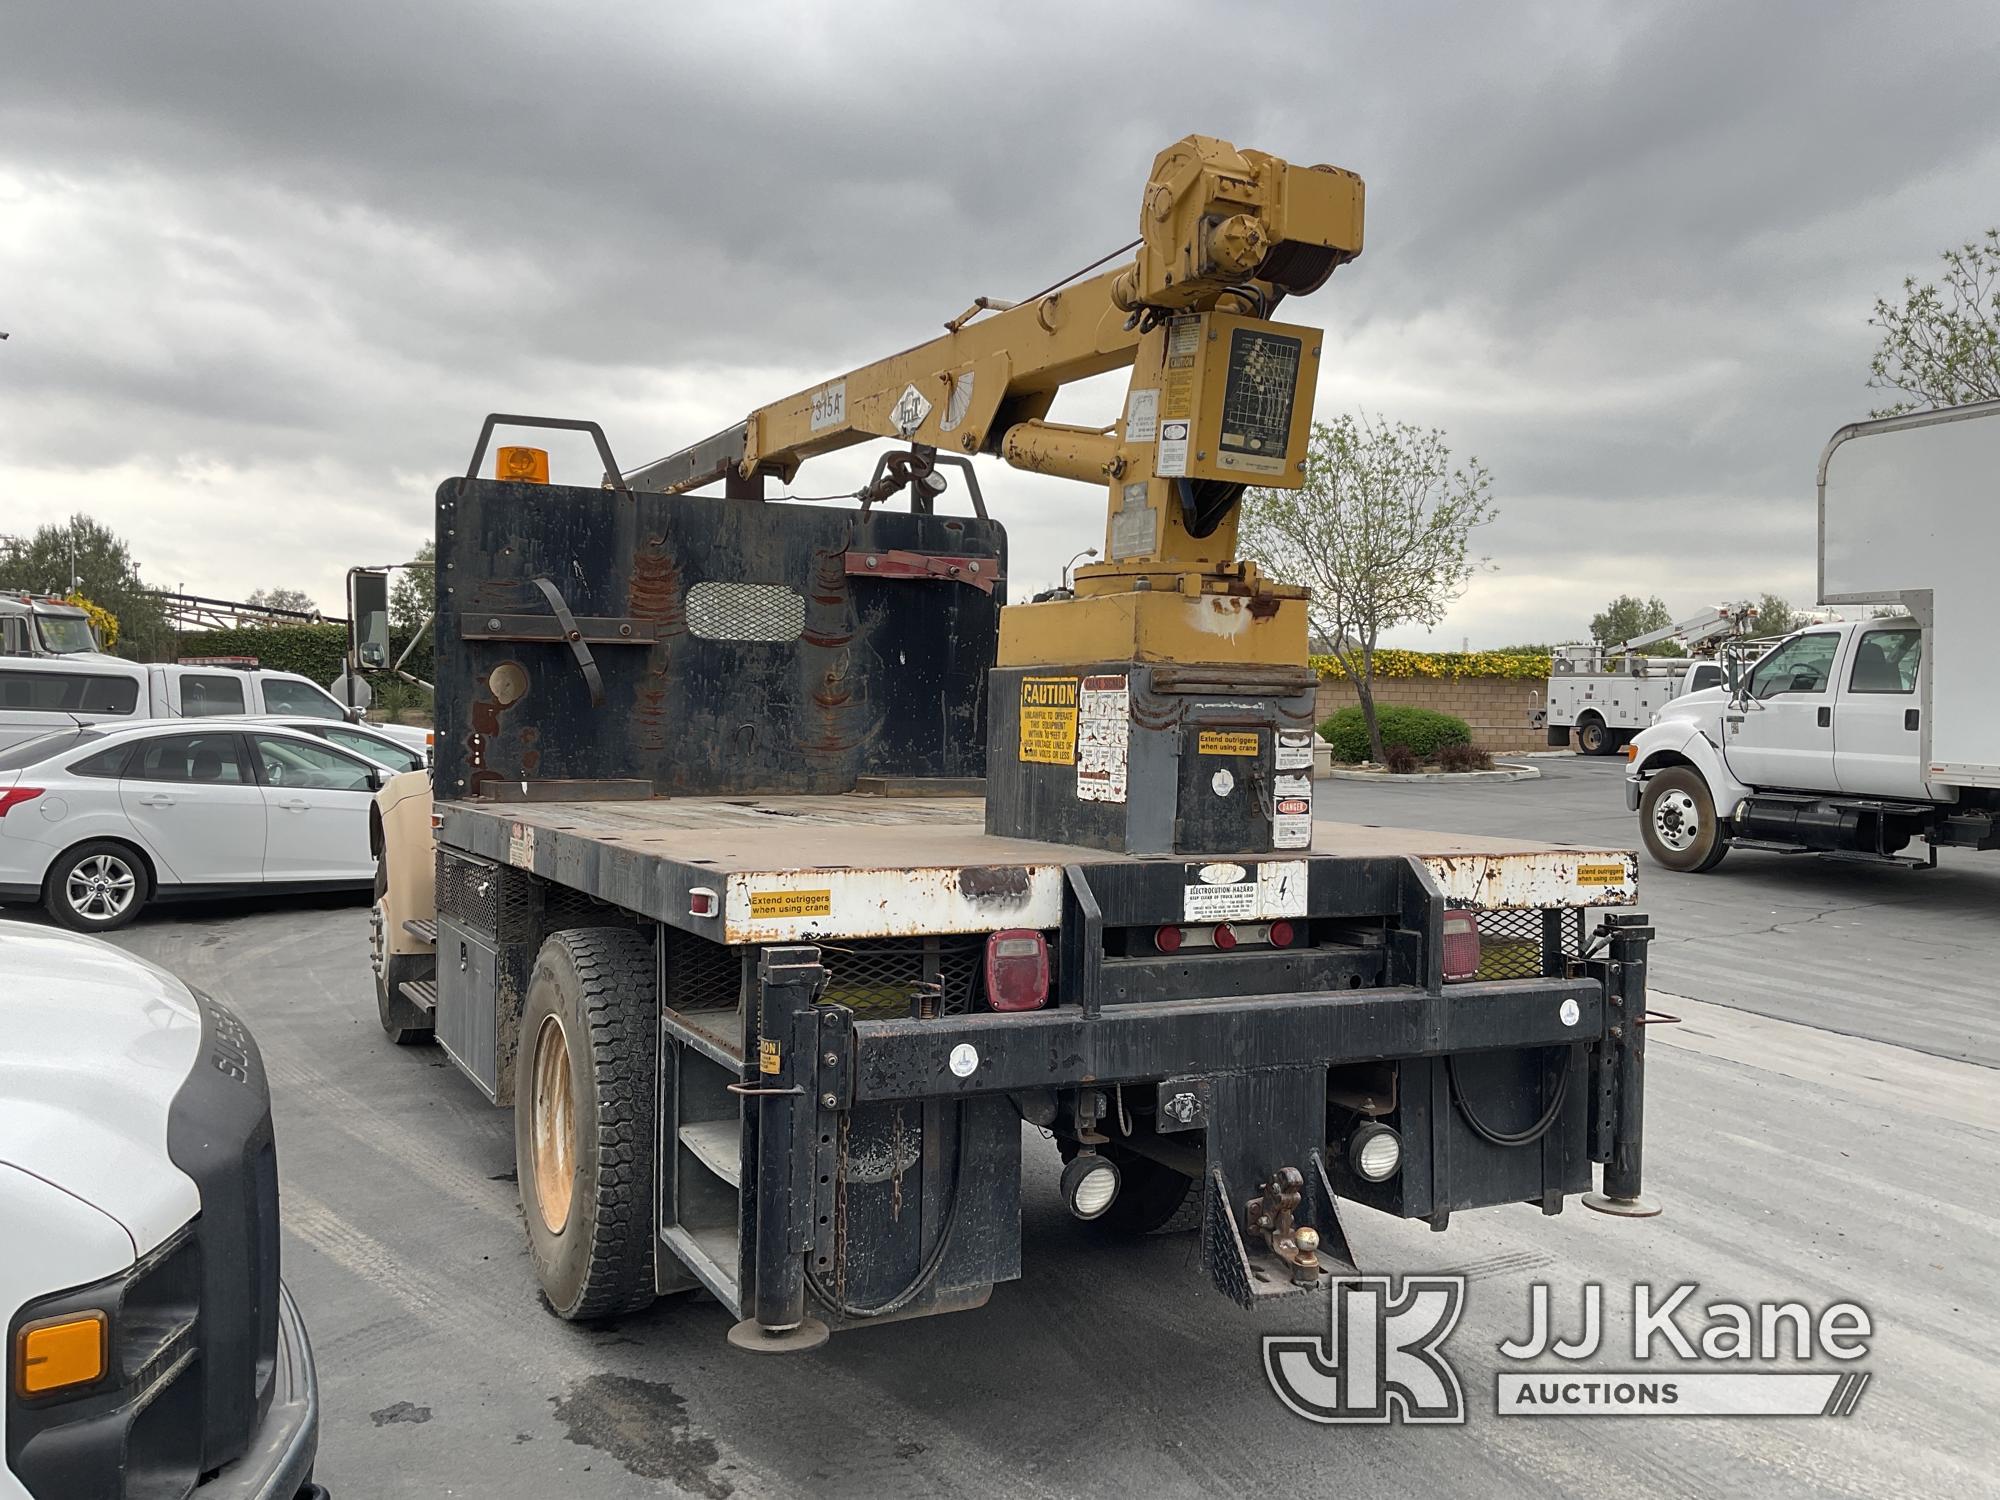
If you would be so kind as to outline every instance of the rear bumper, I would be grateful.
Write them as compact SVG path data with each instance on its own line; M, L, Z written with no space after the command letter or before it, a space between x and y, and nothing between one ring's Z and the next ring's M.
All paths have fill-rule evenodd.
M1438 995L1405 986L1330 993L1200 999L1106 1006L1093 1017L1073 1006L1016 1014L978 1014L944 1020L853 1020L854 1102L874 1102L1152 1080L1185 1074L1347 1064L1599 1041L1606 1026L1603 988L1593 979L1531 979L1454 984Z
M275 1385L268 1414L252 1437L247 1452L194 1491L199 1500L294 1500L312 1479L321 1409L316 1372L306 1328L288 1288L281 1283Z

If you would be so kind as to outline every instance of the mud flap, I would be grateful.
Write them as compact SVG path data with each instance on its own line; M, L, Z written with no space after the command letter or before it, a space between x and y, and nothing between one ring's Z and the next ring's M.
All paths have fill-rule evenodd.
M1203 1256L1214 1285L1241 1305L1319 1288L1332 1278L1358 1274L1325 1168L1326 1071L1315 1065L1213 1077L1204 1192ZM1318 1246L1301 1256L1295 1235L1304 1228L1317 1233Z

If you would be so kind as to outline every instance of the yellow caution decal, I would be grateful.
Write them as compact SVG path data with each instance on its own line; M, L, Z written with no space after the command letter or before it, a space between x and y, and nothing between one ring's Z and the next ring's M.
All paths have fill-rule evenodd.
M831 892L827 889L812 890L752 891L749 897L749 914L752 919L777 919L831 916Z

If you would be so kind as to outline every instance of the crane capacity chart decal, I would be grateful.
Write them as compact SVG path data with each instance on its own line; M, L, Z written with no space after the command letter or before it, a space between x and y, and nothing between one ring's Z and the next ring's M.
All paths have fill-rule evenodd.
M1127 800L1130 699L1129 680L1125 675L1102 675L1082 678L1076 741L1077 799L1122 804Z
M1075 764L1078 727L1079 682L1077 678L1023 677L1020 692L1018 751L1019 762L1066 766Z
M1270 475L1284 473L1302 350L1301 339L1240 328L1232 336L1218 446L1220 464L1226 468Z

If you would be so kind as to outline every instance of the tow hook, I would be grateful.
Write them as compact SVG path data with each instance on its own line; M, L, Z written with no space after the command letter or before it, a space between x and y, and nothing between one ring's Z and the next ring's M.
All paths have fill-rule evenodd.
M1273 1253L1289 1266L1294 1285L1313 1286L1324 1270L1317 1254L1320 1243L1320 1233L1310 1226L1294 1226L1294 1215L1302 1199L1304 1180L1298 1168L1283 1167L1271 1180L1260 1185L1259 1195L1248 1202L1245 1212L1251 1229L1263 1237Z

